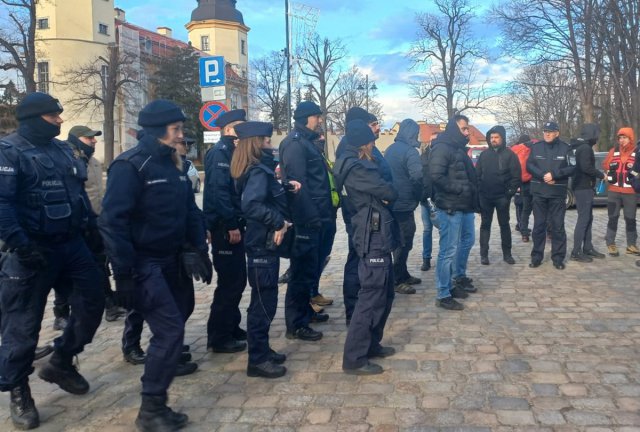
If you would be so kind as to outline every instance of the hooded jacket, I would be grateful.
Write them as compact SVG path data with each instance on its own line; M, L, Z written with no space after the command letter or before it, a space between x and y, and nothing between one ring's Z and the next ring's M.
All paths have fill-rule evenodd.
M608 190L614 192L629 194L635 193L629 181L629 173L637 160L635 140L635 135L633 129L628 127L624 127L619 130L616 136L624 135L630 138L629 144L622 148L618 143L611 149L603 162L602 166L606 173L606 178L608 185Z
M604 179L604 173L595 168L595 156L593 147L597 142L599 135L599 127L595 124L585 124L582 128L580 137L571 140L569 158L570 164L575 165L575 171L572 180L572 190L584 190L593 189L596 184L596 178Z
M440 209L447 211L475 212L478 207L477 177L471 160L465 150L468 140L461 132L454 118L450 118L445 130L434 141L430 154L428 167L432 182L435 205Z
M87 179L84 185L93 210L96 215L100 214L102 210L102 202L104 195L103 172L103 164L93 156L94 148L85 144L78 138L70 134L67 141L77 159L81 159L86 164L87 170Z
M394 188L398 191L398 199L394 202L393 211L398 212L412 212L417 208L422 192L422 170L419 152L420 143L418 139L420 128L416 122L410 119L405 119L401 124L397 135L393 144L387 148L384 156L391 168Z
M491 199L503 198L505 197L510 199L521 185L521 168L518 158L513 151L506 147L506 132L504 127L500 126L495 126L488 131L486 135L486 139L490 147L481 153L476 166L479 194L484 197ZM498 133L502 139L502 143L496 148L491 147L490 138L493 133Z
M546 198L557 198L566 199L568 179L574 174L575 167L569 165L568 160L569 145L557 138L550 143L544 141L540 141L532 145L531 152L527 161L527 169L532 176L531 185L531 191L532 195ZM548 184L544 181L544 177L547 173L551 173L554 180L554 184Z

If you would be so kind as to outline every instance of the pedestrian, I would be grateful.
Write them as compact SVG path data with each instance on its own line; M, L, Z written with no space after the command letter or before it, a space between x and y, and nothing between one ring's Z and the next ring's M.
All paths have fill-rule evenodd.
M608 221L605 238L609 255L613 257L619 256L619 252L615 242L619 217L622 209L625 222L626 243L627 243L626 253L638 256L640 252L637 246L636 212L637 208L637 197L630 181L629 171L633 168L636 158L635 136L633 128L623 127L617 132L617 143L608 153L602 165L605 171L608 186L607 199Z
M247 375L253 377L276 378L285 375L286 369L282 364L286 359L286 355L274 351L269 345L269 328L277 310L278 290L279 258L277 249L282 243L287 232L290 227L288 206L283 185L275 179L275 169L274 150L271 145L273 126L269 123L249 121L236 126L238 142L231 164L231 175L236 181L238 191L241 197L241 208L246 221L245 246L247 251L248 273L248 280L251 287L251 300L247 314L247 328L248 358ZM300 183L293 181L286 184L295 193L300 190Z
M567 183L569 178L573 175L575 167L569 165L568 159L569 146L559 138L560 132L558 124L550 120L543 126L543 140L532 145L530 154L527 161L527 170L532 175L531 190L533 201L534 226L532 235L533 243L529 267L534 268L539 267L542 263L547 236L548 224L550 228L552 246L551 256L554 267L559 270L564 270L567 246L564 221L566 209Z
M407 290L412 285L421 284L421 279L414 277L408 272L407 263L409 254L413 247L413 241L416 230L415 218L414 213L422 196L422 168L418 149L420 145L419 137L420 127L413 119L405 119L400 124L398 132L394 141L387 149L384 156L391 168L393 185L399 195L392 208L393 215L398 224L400 231L399 247L393 252L394 282L394 288L396 292L402 294L415 293L415 289Z
M482 265L489 265L489 243L494 210L496 210L500 231L503 260L510 265L516 264L512 254L512 242L510 224L510 213L511 199L515 194L521 183L521 170L517 156L506 145L506 132L504 126L494 126L485 134L490 147L480 154L476 167L478 180L479 202L481 213L480 240L480 256Z
M246 347L246 331L240 327L241 317L239 306L247 281L245 252L243 236L244 230L244 219L241 214L240 199L229 170L237 139L234 127L246 121L246 110L236 109L223 114L216 120L216 124L221 130L221 140L205 155L205 185L203 193L203 207L208 229L211 234L211 251L214 267L217 274L217 285L214 293L207 325L207 348L218 353L231 353L243 351Z
M430 174L428 169L430 152L432 144L440 132L436 131L431 134L430 141L424 147L422 151L421 156L423 187L423 191L420 203L421 207L421 217L423 225L422 242L422 260L421 271L429 271L431 268L433 242L433 229L432 214L437 210L433 202L433 194Z
M477 183L475 168L465 149L469 139L469 118L459 113L450 119L445 129L436 139L432 146L429 162L429 171L431 178L440 228L440 245L435 276L437 292L436 306L450 310L461 310L465 307L454 299L468 297L467 289L460 284L451 285L454 272L460 273L465 269L469 251L474 241L472 225L473 226L474 211L478 208ZM459 249L464 249L464 254L458 258ZM462 243L463 225L466 234Z
M336 163L334 170L339 190L346 189L348 199L354 211L351 220L353 231L353 246L360 259L358 263L358 273L361 286L345 342L342 365L344 373L358 375L370 375L383 373L382 366L368 361L373 358L395 355L395 348L381 345L386 320L392 307L393 273L391 252L397 247L392 213L389 208L397 198L398 194L391 183L384 180L372 156L375 136L365 121L357 119L346 124L346 148Z
M521 174L520 199L522 203L520 208L516 205L518 228L523 242L526 243L530 241L531 231L529 228L529 221L532 211L532 204L531 185L530 183L532 176L527 170L527 160L529 156L533 142L528 134L523 134L518 139L517 143L510 148L517 155L521 169Z
M212 265L207 252L204 218L196 204L192 186L186 175L181 157L176 153L175 146L183 140L183 124L186 118L178 106L167 100L155 100L143 108L138 115L138 124L143 127L144 133L136 146L118 156L109 168L100 225L116 283L116 291L124 306L140 313L147 323L152 334L142 377L142 403L135 423L140 431L176 431L188 423L187 415L175 412L167 406L167 391L174 377L183 349L185 323L192 305L184 294L184 279L194 277L209 284L212 276Z
M305 186L297 193L287 192L294 233L294 241L291 259L291 275L285 298L285 316L288 338L315 341L322 339L322 333L308 326L314 315L310 305L310 287L318 284L324 261L329 254L335 232L335 209L333 205L327 165L322 154L314 143L319 136L318 131L323 111L313 102L306 101L299 104L294 111L294 128L279 146L280 164L283 182L297 181ZM319 313L316 318L322 316L321 321L327 321L328 315Z
M572 180L572 187L575 198L577 213L577 219L574 231L574 245L569 259L580 262L592 262L594 258L603 259L605 255L595 250L592 240L593 204L597 179L604 179L604 173L595 167L595 156L593 147L597 142L601 130L597 124L587 123L582 126L580 137L571 140L570 153L570 160L575 166L575 171Z
M0 390L10 392L10 408L12 422L17 429L32 429L39 426L40 420L29 386L29 376L33 371L33 360L48 294L55 281L62 276L72 279L73 289L68 300L71 307L68 323L62 334L54 340L54 351L48 363L41 368L38 375L45 381L57 384L64 391L74 394L86 394L91 386L73 364L73 357L81 353L85 345L90 343L100 323L104 306L104 297L99 270L82 234L86 229L95 232L97 228L95 215L91 210L84 186L86 179L86 167L82 161L75 159L67 144L54 138L60 134L62 106L58 100L47 94L36 92L26 95L16 109L16 117L19 123L18 131L0 139L0 239L4 243L0 279L0 309L2 313L0 356Z

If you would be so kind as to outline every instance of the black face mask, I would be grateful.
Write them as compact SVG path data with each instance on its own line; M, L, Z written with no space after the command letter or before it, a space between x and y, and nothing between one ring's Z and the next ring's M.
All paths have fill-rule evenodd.
M276 153L276 149L270 148L271 149L264 148L262 149L261 150L262 154L261 159L261 163L262 163L272 169L274 169L277 164L275 157Z
M49 123L41 117L35 117L21 121L18 130L18 134L22 136L35 145L45 145L50 143L52 139L60 134L60 126L58 125Z

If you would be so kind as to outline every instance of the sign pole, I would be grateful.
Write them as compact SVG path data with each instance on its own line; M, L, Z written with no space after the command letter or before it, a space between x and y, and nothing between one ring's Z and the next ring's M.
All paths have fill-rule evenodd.
M285 0L285 8L286 30L286 47L285 51L286 57L287 79L287 93L286 97L287 105L287 132L291 131L291 108L292 103L291 84L291 51L289 17L290 10L289 9L289 0Z

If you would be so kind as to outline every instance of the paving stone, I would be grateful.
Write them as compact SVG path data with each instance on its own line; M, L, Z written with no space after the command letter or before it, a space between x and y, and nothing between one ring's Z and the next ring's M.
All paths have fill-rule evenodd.
M499 423L505 425L517 426L524 425L531 425L536 424L535 420L531 411L515 411L496 410L496 413Z
M581 426L585 426L606 425L610 424L611 422L607 416L602 414L587 411L573 410L569 410L563 413L568 423L570 423Z
M491 408L499 410L528 410L530 407L529 403L526 399L518 398L496 397L490 397L489 401Z

